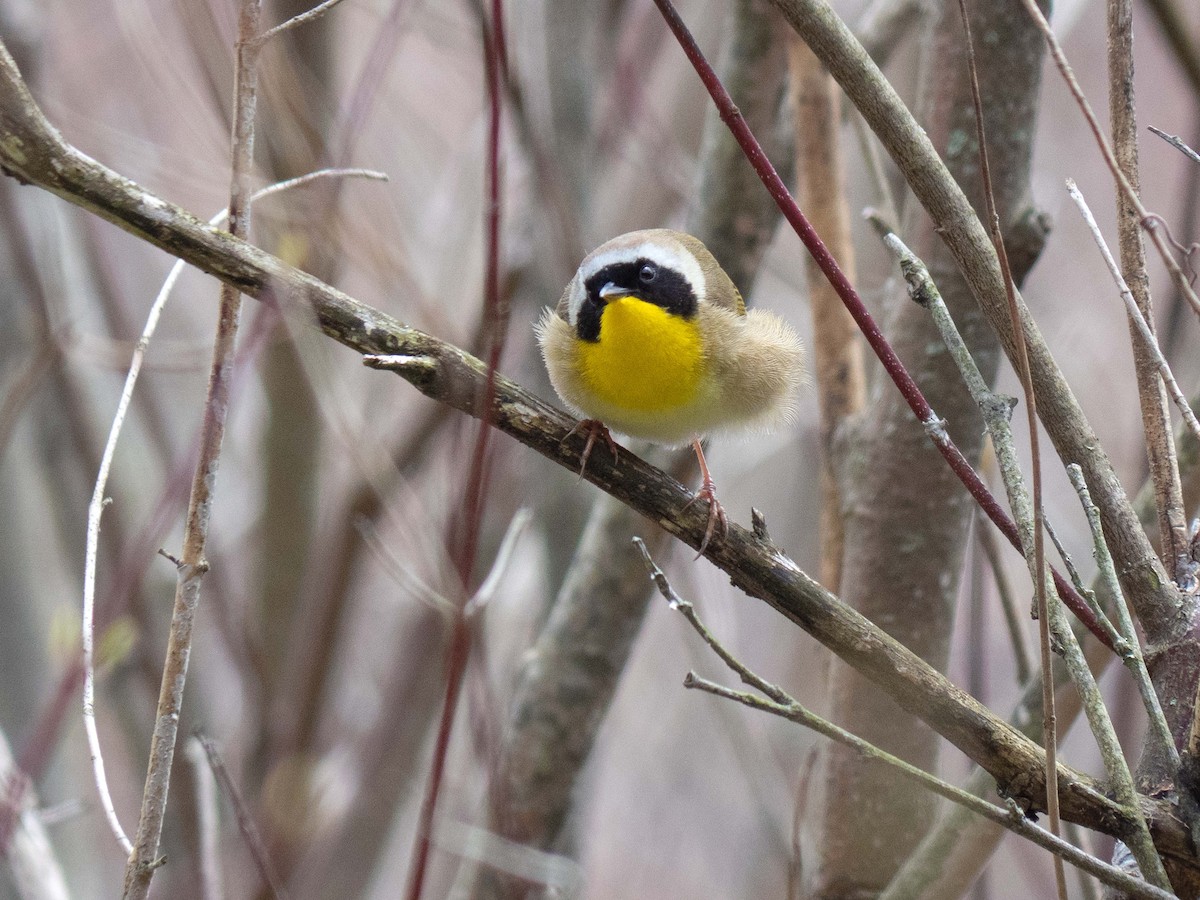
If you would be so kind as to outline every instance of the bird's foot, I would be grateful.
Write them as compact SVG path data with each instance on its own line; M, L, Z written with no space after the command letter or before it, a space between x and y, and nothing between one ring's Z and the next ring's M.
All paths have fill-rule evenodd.
M619 460L618 445L605 424L597 419L583 419L564 437L560 444L564 443L576 434L587 433L587 439L582 453L579 474L581 479L584 475L589 458L597 439L603 440L612 452L615 466Z
M715 493L715 485L711 478L706 475L702 486L685 505L684 510L699 500L706 500L709 505L709 512L705 532L697 553L697 560L702 556L719 528L721 537L724 538L728 533L728 521L727 516Z
M684 506L685 510L698 500L706 500L709 505L709 513L705 533L695 559L701 558L707 548L719 525L722 538L728 535L728 521L725 511L716 498L715 485L710 473L703 451L700 439L696 437L692 442L702 476L702 486Z

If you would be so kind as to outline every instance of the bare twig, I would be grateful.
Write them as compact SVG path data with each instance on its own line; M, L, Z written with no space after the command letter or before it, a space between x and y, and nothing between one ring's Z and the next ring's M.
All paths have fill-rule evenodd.
M488 100L488 135L486 169L484 316L491 326L490 345L484 389L487 409L495 395L497 371L505 344L510 312L500 293L501 165L500 148L503 80L506 66L502 0L492 0L490 28L483 29L484 70ZM452 728L470 653L471 632L464 604L454 617L447 651L446 688L434 749L433 758L419 812L406 897L410 900L420 900L432 846L431 835L449 749ZM490 470L489 445L493 427L487 414L480 420L458 514L450 525L449 542L462 596L470 594Z
M1113 606L1123 637L1121 656L1132 674L1147 713L1150 731L1165 756L1169 759L1174 771L1179 768L1179 755L1145 664L1135 627L1120 591L1111 555L1108 551L1098 513L1079 467L1072 464L1067 466L1067 474L1078 495L1086 515L1093 540L1093 554L1097 563L1099 577L1115 599Z
M669 0L654 0L664 17L762 181L801 240L832 285L885 369L941 454L976 501L1011 543L1020 550L1021 545L1017 527L948 435L940 419L898 357L860 297L792 197L687 28ZM1058 575L1055 584L1067 605L1087 623L1090 617L1082 600ZM1103 642L1108 637L1098 630L1097 635Z
M986 133L970 21L965 0L959 0L959 9L965 35L965 45L974 112L983 190L988 226L998 259L1017 351L1016 370L1025 397L1031 461L1032 501L1032 547L1024 540L1025 555L1035 591L1043 688L1044 743L1046 757L1049 831L1057 837L1060 833L1056 774L1057 738L1054 692L1049 675L1052 659L1044 543L1044 512L1042 500L1042 479L1036 395L1033 387L1026 336L1021 318L1007 252L1001 231L992 185ZM1055 859L1055 879L1060 900L1066 900L1067 894L1064 870L1060 859ZM1021 528L1020 515L1014 503L1013 512ZM993 444L998 443L998 436L993 432ZM998 457L1003 450L997 446Z
M194 737L204 751L209 765L223 794L233 808L239 829L257 868L263 880L277 900L285 900L288 896L279 876L274 867L260 831L241 794L226 767L214 741L204 733L196 730Z
M257 36L255 43L260 47L282 33L292 28L310 23L321 17L343 1L341 0L325 0L316 6L305 12L292 17L287 20L268 29Z
M204 744L194 735L185 745L185 754L193 773L195 787L196 829L198 836L196 852L199 878L198 893L201 900L222 900L224 894L219 847L219 821L216 783L213 771L206 756Z
M1169 403L1153 350L1136 336L1155 331L1153 305L1141 226L1149 227L1119 190L1116 197L1118 240L1121 269L1138 313L1128 314L1146 453L1156 501L1161 556L1169 572L1177 583L1187 563L1187 527L1175 448L1172 438ZM1109 80L1109 103L1114 158L1135 194L1141 191L1135 97L1134 58L1133 0L1107 0L1107 49Z
M1155 134L1173 146L1194 162L1200 163L1200 155L1188 145L1178 136L1169 134L1166 132L1153 126L1148 126L1148 130Z
M83 593L82 624L83 688L83 722L101 807L109 826L124 854L129 855L133 850L133 845L122 828L109 791L95 718L94 615L96 575L100 522L108 502L104 496L116 446L149 343L155 331L163 308L183 268L182 262L177 262L172 268L153 304L134 352L104 450L88 512Z
M1200 441L1200 424L1187 399L1180 388L1167 361L1161 351L1156 337L1135 301L1131 292L1105 241L1085 199L1073 181L1068 178L1067 185L1068 193L1079 209L1116 284L1127 312L1146 351L1153 361L1162 380L1180 412L1188 430Z
M1200 301L1159 229L1150 227L1151 215L1145 207L1117 161L1114 152L1072 71L1060 44L1046 18L1034 0L1021 0L1029 15L1042 31L1054 61L1077 104L1085 118L1104 159L1113 176L1123 200L1135 211L1142 225L1148 232L1158 252L1181 293L1196 314L1200 316Z
M201 434L201 450L192 484L173 611L137 837L125 871L125 900L145 900L154 871L161 863L158 854L189 659L194 618L199 603L201 582L208 566L205 554L211 508L229 403L229 393L240 310L240 292L226 283L221 290L217 330ZM249 230L254 131L257 91L257 58L261 0L243 0L239 16L234 102L233 157L229 211L230 233L244 239Z
M650 556L640 538L633 541L639 548L650 576L672 609L681 613L697 633L744 683L761 692L767 699L745 692L730 689L689 672L684 681L685 687L698 689L795 722L826 737L848 746L867 757L887 764L903 777L913 780L935 793L995 822L1030 840L1108 884L1120 887L1136 897L1172 898L1173 894L1150 885L1081 851L1060 838L1033 825L1015 805L1005 810L905 762L809 711L782 689L758 675L729 652L701 620L692 604L677 594L664 574Z

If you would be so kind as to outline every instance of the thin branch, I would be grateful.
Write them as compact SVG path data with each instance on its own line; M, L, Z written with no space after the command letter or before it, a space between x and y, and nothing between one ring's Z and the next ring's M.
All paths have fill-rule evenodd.
M1194 162L1200 163L1200 155L1188 145L1178 136L1169 134L1153 126L1148 126L1149 130L1173 146Z
M194 731L193 737L203 749L210 767L222 792L233 809L239 829L261 877L276 900L285 900L288 896L280 878L274 867L260 831L245 801L227 769L214 741L201 731Z
M655 0L656 4L720 111L723 118L784 215L837 293L890 377L934 444L971 495L1015 547L1022 548L1017 527L949 436L943 424L889 343L859 295L791 195L679 15L669 0ZM1065 602L1087 624L1090 617L1082 600L1060 576L1056 576L1056 585ZM1098 630L1096 635L1104 642L1108 637Z
M1187 399L1180 388L1167 361L1161 351L1157 339L1137 305L1127 284L1107 245L1086 201L1073 180L1067 179L1067 191L1078 208L1090 231L1117 287L1130 319L1133 323L1146 351L1150 354L1166 387L1180 412L1187 428L1200 441L1200 424Z
M651 578L672 609L681 613L696 632L743 682L761 692L767 699L745 692L730 689L689 672L684 681L685 687L701 690L789 720L854 749L865 757L889 765L902 776L1019 834L1108 884L1119 887L1135 897L1173 898L1174 894L1157 888L1087 854L1056 836L1032 824L1015 804L1005 810L953 785L894 756L811 712L782 689L757 674L728 651L702 621L691 603L677 594L664 574L650 556L640 538L633 541L639 549Z
M1031 461L1033 547L1023 540L1027 563L1033 583L1038 620L1039 645L1043 687L1044 744L1046 756L1049 831L1057 837L1060 833L1056 774L1057 736L1054 691L1049 677L1052 661L1044 540L1044 511L1042 497L1042 477L1036 396L1033 387L1026 336L1016 297L1016 290L1001 229L992 184L986 134L970 20L965 0L959 0L959 9L965 37L965 45L976 128L981 176L988 226L1000 266L1010 319L1017 349L1016 370L1025 397ZM1067 900L1065 874L1061 860L1056 858L1054 867L1056 884L1060 900ZM1013 512L1021 528L1020 513L1014 503ZM993 445L997 444L999 436L993 433ZM1003 450L997 445L998 456Z
M463 613L468 619L482 612L494 597L511 563L518 543L533 518L532 511L527 507L521 507L514 514L504 534L490 569L478 588L464 606Z
M1111 146L1073 73L1060 44L1052 29L1035 0L1021 0L1027 12L1043 33L1052 56L1068 88L1085 118L1097 144L1124 200L1137 213L1139 220L1148 233L1158 252L1181 293L1196 314L1200 316L1200 302L1187 277L1176 260L1159 228L1151 227L1152 217L1118 163Z
M324 15L343 0L326 0L306 12L297 15L263 32L255 39L255 43L260 47L287 30L312 22Z
M1041 671L1043 710L1054 708L1046 703L1046 694L1053 691L1049 650L1052 638L1080 692L1088 719L1118 801L1134 815L1135 828L1124 838L1136 856L1143 872L1157 884L1170 885L1145 821L1138 823L1137 796L1128 765L1119 745L1106 708L1086 659L1057 602L1047 602L1040 612L1043 629L1043 657ZM1026 547L1033 546L1034 516L1030 497L1024 486L1008 421L1010 402L988 390L923 263L893 234L887 234L883 240L899 259L913 299L930 312L974 399L979 405L992 440L1005 486ZM1032 554L1025 555L1031 576L1046 585L1050 581L1048 567L1037 568ZM1057 726L1054 714L1045 715L1043 739L1048 748L1054 743L1049 733ZM1065 883L1058 879L1060 895L1065 891Z
M206 756L204 744L194 735L185 745L185 754L192 771L196 795L193 801L196 809L195 829L198 835L196 851L199 880L198 893L201 900L222 900L224 893L222 878L223 869L219 849L219 821L217 797L217 787L213 771Z
M1149 323L1149 331L1154 332L1154 312L1141 225L1148 226L1118 190L1115 200L1121 268L1139 315L1128 315L1146 454L1155 494L1161 555L1172 578L1180 584L1180 574L1187 564L1187 526L1175 446L1172 439L1169 403L1153 353L1135 335ZM1107 50L1109 81L1109 107L1114 158L1135 194L1141 191L1135 97L1133 0L1107 0Z
M1163 753L1171 762L1172 771L1179 770L1180 758L1144 660L1135 627L1121 593L1111 555L1108 551L1098 513L1079 467L1071 463L1067 468L1068 477L1077 493L1087 518L1093 541L1093 554L1097 563L1099 577L1115 600L1113 606L1124 638L1121 656L1132 674L1147 713L1150 731Z
M104 496L117 443L149 343L155 331L164 306L185 265L180 260L172 268L154 301L135 349L106 443L88 511L82 610L83 722L96 785L105 818L123 853L127 856L133 852L133 845L121 826L108 788L104 762L95 718L94 607L100 521L108 502Z
M238 288L227 284L221 285L218 321L201 433L200 452L192 483L173 610L137 836L126 867L124 897L128 900L146 900L153 873L162 862L158 854L189 660L194 619L199 603L201 582L208 567L205 549L228 408L241 300ZM231 187L229 209L230 233L242 239L249 233L255 114L257 106L257 58L261 0L244 0L240 8L236 59Z
M324 178L335 178L360 177L366 179L386 182L390 179L387 174L381 171L355 167L331 167L320 169L298 176L271 184L254 192L251 196L251 202L256 203L262 198L306 184ZM227 214L224 210L220 216L221 221Z
M1050 520L1046 519L1044 526L1064 563L1077 590L1084 598L1092 609L1097 618L1112 638L1114 652L1123 658L1128 654L1129 648L1125 639L1107 615L1095 593L1084 585L1082 578L1076 569ZM1108 596L1121 597L1118 592ZM1105 583L1104 588L1108 589L1109 585Z

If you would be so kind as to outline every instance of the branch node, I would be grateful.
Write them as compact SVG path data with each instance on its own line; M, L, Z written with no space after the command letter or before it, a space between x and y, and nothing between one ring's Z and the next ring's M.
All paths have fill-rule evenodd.
M774 546L774 542L770 536L766 522L765 516L759 509L752 507L751 514L751 518L752 530L756 537L765 543Z
M944 444L950 439L946 427L948 422L934 413L922 421L922 425L929 436L935 443Z

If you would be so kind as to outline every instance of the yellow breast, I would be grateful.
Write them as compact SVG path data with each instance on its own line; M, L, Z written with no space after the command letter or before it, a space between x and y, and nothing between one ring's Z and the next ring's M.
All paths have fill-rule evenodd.
M622 297L609 302L602 313L599 341L580 343L580 375L584 383L599 399L611 405L639 412L669 411L688 404L695 398L704 372L703 348L699 329L695 322L670 313L661 307L633 297Z

